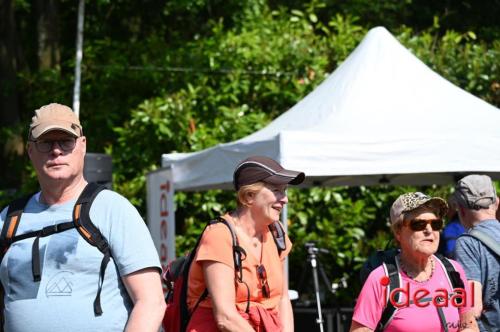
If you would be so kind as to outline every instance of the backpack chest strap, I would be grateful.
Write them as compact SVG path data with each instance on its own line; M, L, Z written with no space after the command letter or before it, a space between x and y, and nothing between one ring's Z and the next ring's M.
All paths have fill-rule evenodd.
M41 280L40 254L39 245L39 238L66 231L75 227L74 223L71 221L48 226L45 227L40 230L34 231L29 232L14 236L10 238L2 239L1 246L9 247L13 243L30 238L35 238L32 247L32 269L33 279L36 283Z
M15 236L24 208L32 195L13 201L9 206L7 213L7 217L0 234L0 259L2 259L11 244L18 241L33 237L35 238L32 248L32 268L33 278L35 282L41 280L40 256L39 247L39 238L62 232L74 228L76 228L80 235L91 245L98 248L102 252L104 256L101 262L98 284L98 289L96 297L94 301L94 312L96 316L102 315L102 310L100 301L100 297L105 271L111 257L111 250L107 241L98 228L93 223L90 218L90 208L94 199L105 188L95 183L88 183L78 198L73 211L73 221L62 223L45 227L40 230L30 232Z

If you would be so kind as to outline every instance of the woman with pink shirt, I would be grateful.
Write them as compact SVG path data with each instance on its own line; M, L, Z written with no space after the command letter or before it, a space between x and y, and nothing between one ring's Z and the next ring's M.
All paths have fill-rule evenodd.
M446 332L465 331L479 331L472 310L472 298L463 269L456 261L435 257L439 242L439 232L443 227L443 218L449 208L443 199L436 197L432 198L419 192L402 194L393 204L390 212L391 228L400 250L395 259L395 263L399 277L400 289L388 290L389 279L385 270L386 266L382 265L373 270L364 284L355 307L350 332L384 331L388 332L407 331L442 331ZM458 271L463 287L457 289L450 280L444 264L451 263L454 270ZM384 310L389 304L397 308L384 325L380 324Z

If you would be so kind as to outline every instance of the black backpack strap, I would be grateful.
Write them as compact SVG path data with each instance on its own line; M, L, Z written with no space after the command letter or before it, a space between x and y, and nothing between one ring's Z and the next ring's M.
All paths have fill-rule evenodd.
M286 239L285 232L282 225L279 221L275 221L274 223L268 226L269 229L272 235L277 248L279 256L281 256L281 253L286 250Z
M249 312L250 298L250 293L248 285L243 281L242 266L242 262L246 257L246 252L239 244L234 228L231 223L230 223L222 217L215 218L216 219L209 221L199 236L195 245L189 254L186 262L183 267L182 275L184 281L182 285L180 299L180 331L182 332L186 331L190 318L192 314L203 300L206 299L209 294L207 289L205 289L190 312L187 305L187 295L189 276L190 267L192 263L204 232L209 225L212 225L220 222L227 226L230 232L232 240L233 261L235 266L235 278L237 281L245 284L247 288L247 305L246 312Z
M6 217L0 235L0 264L10 246L13 242L12 240L16 234L21 218L21 216L27 203L32 196L32 194L18 199L11 202L8 207ZM0 330L4 331L3 330L4 322L4 291L3 286L0 282Z
M208 296L208 289L205 289L190 312L187 303L187 294L190 268L195 256L203 235L205 231L208 226L220 222L218 217L217 219L209 221L200 234L195 245L188 255L185 262L182 267L182 275L183 281L180 293L180 331L182 332L186 331L190 318L192 314L196 309L201 302Z
M447 276L449 284L452 290L456 288L464 288L464 283L460 276L459 272L458 272L450 261L449 259L438 253L437 253L433 255L438 259L438 263L439 263L443 266Z
M245 285L247 289L247 305L245 311L247 313L249 312L250 302L250 292L248 284L243 280L243 275L242 262L247 256L246 252L239 244L236 234L235 230L232 224L222 217L218 217L215 222L221 222L227 226L231 234L232 239L233 259L235 270L235 277L237 282L241 283Z
M32 195L30 195L17 199L10 203L8 207L5 221L3 225L2 230L0 234L0 254L1 260L12 243L18 228L21 218L23 212L25 207Z
M14 237L13 242L21 240L32 237L35 237L32 247L32 270L33 278L34 282L39 282L41 279L41 271L40 258L39 241L40 237L45 237L53 234L62 232L75 227L72 221L63 223L47 226L40 230L26 233Z
M6 219L0 237L0 244L2 248L1 257L2 258L12 243L29 238L36 237L32 247L32 268L33 280L37 282L41 280L40 253L39 252L39 238L47 236L52 234L61 232L74 227L71 222L64 223L48 226L40 230L24 233L20 235L16 235L17 230L25 207L29 200L34 195L32 194L12 202L9 206Z
M211 224L219 222L223 223L229 229L232 239L233 256L233 260L235 268L236 277L239 282L243 282L242 266L242 262L246 257L246 251L241 247L239 245L235 230L232 224L222 217L218 217L218 218L211 222Z
M103 313L100 300L100 296L106 268L111 258L111 251L108 242L99 230L91 220L90 215L90 209L93 202L96 197L105 187L96 183L89 183L82 192L77 200L73 210L73 223L80 235L91 245L97 248L102 252L104 256L101 262L98 284L98 289L94 303L94 312L96 316L100 316Z
M386 326L390 323L395 314L397 309L390 300L391 291L395 289L400 287L400 277L399 272L396 261L395 256L387 260L383 263L383 267L386 275L389 279L389 283L387 291L387 298L386 305L382 313L381 318L375 330L376 331L383 331ZM401 293L398 292L396 302L400 300Z
M104 254L110 250L106 239L102 235L100 231L90 219L90 210L92 203L96 197L105 187L96 183L89 183L82 192L76 202L73 211L73 221L76 228L82 237L91 245L96 247Z

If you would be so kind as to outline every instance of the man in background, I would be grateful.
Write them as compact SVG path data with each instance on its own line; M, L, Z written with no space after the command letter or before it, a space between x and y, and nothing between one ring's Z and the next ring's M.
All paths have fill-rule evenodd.
M499 286L500 258L492 248L500 242L500 224L496 217L499 201L493 183L487 175L469 175L458 181L455 188L454 199L457 204L458 214L461 222L468 231L467 235L460 236L456 241L455 254L456 259L463 266L468 280L472 282L475 291L474 304L474 312L481 331L500 331L500 308L499 301L500 291ZM478 232L482 240L472 234Z

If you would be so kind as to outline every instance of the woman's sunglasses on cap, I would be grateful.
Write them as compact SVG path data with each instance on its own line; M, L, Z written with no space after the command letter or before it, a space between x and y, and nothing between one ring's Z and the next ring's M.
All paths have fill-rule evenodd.
M265 298L270 298L270 289L269 285L267 281L267 273L265 268L262 264L258 266L257 267L257 272L260 282L262 286L262 292Z

